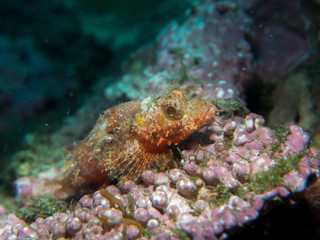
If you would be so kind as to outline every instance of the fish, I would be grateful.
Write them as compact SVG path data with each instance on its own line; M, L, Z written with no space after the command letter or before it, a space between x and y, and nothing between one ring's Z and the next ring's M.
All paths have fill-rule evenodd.
M210 102L196 97L189 96L188 92L180 88L174 88L157 97L153 96L140 100L126 102L107 109L99 118L91 132L82 140L77 143L67 151L66 156L67 162L65 172L60 180L62 186L66 189L71 189L74 191L84 186L89 186L94 189L98 189L110 184L113 180L122 184L129 180L136 181L145 170L155 170L162 171L172 164L174 156L169 146L176 144L185 139L202 126L209 122L218 112L217 107Z

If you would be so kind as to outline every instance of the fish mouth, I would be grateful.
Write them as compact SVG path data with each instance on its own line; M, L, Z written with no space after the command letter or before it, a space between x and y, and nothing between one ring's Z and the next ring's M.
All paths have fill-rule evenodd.
M214 104L210 103L209 104L207 111L204 113L204 117L207 118L205 119L209 121L216 116L219 115L219 111L220 112Z

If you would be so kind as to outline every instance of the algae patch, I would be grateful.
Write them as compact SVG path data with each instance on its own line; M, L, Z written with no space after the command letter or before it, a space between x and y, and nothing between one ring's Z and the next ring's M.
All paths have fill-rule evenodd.
M59 212L64 212L68 209L67 204L63 201L57 199L50 196L44 196L37 198L29 202L27 207L23 207L18 210L17 209L16 215L28 223L35 221L36 219L40 217L45 218L53 215L54 213Z

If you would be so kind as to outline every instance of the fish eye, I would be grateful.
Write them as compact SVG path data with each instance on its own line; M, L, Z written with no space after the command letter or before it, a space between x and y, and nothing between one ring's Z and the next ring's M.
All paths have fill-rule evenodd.
M166 108L166 112L170 117L174 117L175 116L177 112L176 108L172 107L174 106L169 106Z
M165 106L163 106L163 110L166 116L171 120L180 120L183 116L184 115L182 110L179 107L174 104L173 105L169 104Z
M184 114L184 110L180 102L173 99L167 98L169 99L166 99L160 103L161 105L162 111L169 120L179 120L183 118Z

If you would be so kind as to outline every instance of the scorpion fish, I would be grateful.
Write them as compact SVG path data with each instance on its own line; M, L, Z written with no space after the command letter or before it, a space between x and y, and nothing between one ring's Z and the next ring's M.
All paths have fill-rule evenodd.
M99 118L93 129L86 138L76 144L66 155L67 162L65 174L60 181L62 184L63 188L76 189L84 185L97 189L102 187L114 180L123 183L128 180L137 180L143 171L150 169L163 169L173 161L173 154L169 146L172 144L177 144L202 126L210 121L217 113L217 109L211 102L196 98L191 98L185 90L174 88L165 93L163 96L155 97L149 97L141 101L140 100L127 102L110 108Z

